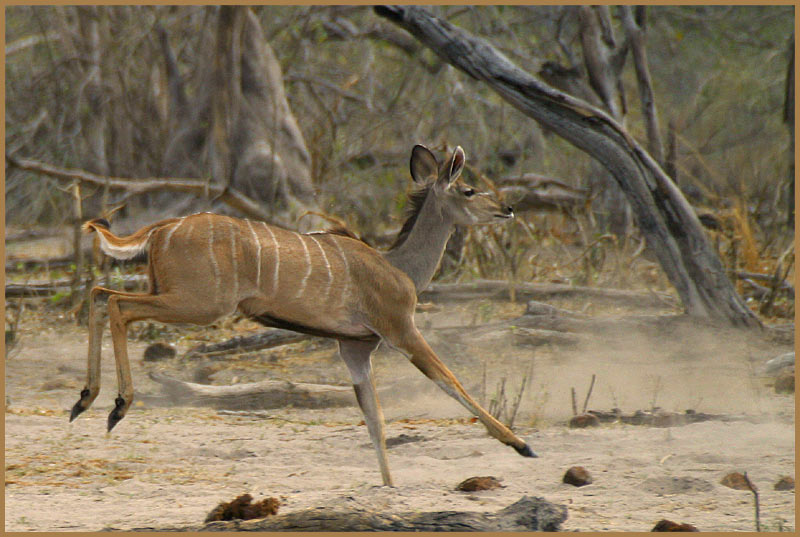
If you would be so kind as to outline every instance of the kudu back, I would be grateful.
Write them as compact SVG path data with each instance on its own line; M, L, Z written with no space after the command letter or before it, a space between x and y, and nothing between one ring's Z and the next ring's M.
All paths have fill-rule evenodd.
M413 322L418 293L428 285L440 261L448 238L457 224L468 225L501 222L513 217L513 211L489 193L477 191L459 179L466 159L460 146L441 165L428 149L417 144L412 151L410 169L418 188L411 198L412 210L394 245L386 252L380 252L345 232L319 232L302 234L256 221L206 213L158 221L125 238L114 236L105 220L97 219L84 223L84 231L97 233L102 251L113 258L128 259L147 252L149 289L147 294L122 292L100 287L93 288L90 295L87 383L71 413L70 422L89 407L99 394L101 342L104 321L97 311L97 297L106 295L117 372L118 395L107 422L109 431L124 417L134 398L126 344L128 324L145 319L166 323L209 324L238 310L263 324L337 339L340 353L351 374L356 395L377 454L384 485L393 485L386 457L383 415L376 394L370 356L381 341L405 354L415 366L480 419L492 436L528 457L536 457L530 447L474 401L423 338Z

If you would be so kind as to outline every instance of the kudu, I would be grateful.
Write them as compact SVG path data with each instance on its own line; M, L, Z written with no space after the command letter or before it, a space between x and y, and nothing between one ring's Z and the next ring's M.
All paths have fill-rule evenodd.
M392 485L386 454L383 416L376 393L370 355L382 341L408 356L411 362L442 389L477 416L492 436L528 458L536 456L529 446L474 401L423 338L413 321L418 292L429 285L455 224L467 225L500 222L514 217L512 209L487 192L478 192L459 179L465 163L465 153L459 146L441 167L432 153L420 144L413 149L410 161L411 175L420 188L411 197L412 210L392 248L382 254L344 231L300 234L260 222L207 213L166 219L143 228L128 237L113 236L106 221L98 218L84 224L85 231L98 233L101 249L114 258L129 259L146 251L148 258L149 293L139 294L94 287L90 295L87 383L71 412L70 421L87 409L99 394L103 318L96 312L98 295L108 295L107 307L115 356L119 392L107 421L109 431L123 418L132 403L133 391L126 344L127 328L130 322L148 319L166 323L208 324L237 310L263 324L337 339L340 353L352 376L355 392L376 452L384 485Z

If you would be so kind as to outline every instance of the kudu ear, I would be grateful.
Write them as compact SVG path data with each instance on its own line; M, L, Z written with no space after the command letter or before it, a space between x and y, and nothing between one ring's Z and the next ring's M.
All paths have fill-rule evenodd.
M410 169L413 180L418 183L424 184L437 177L439 165L435 157L431 151L424 146L417 144L412 150L410 162Z
M465 162L465 154L461 146L457 146L445 167L446 172L443 171L442 175L438 179L439 186L445 188L447 187L459 178L464 168Z

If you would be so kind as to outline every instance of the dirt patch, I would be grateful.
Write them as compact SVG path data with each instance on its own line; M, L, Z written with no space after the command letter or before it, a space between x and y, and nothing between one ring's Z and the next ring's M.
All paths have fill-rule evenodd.
M256 504L268 497L279 498L282 514L315 507L371 509L389 513L435 510L496 512L529 494L569 508L564 530L647 531L665 517L688 521L705 531L753 530L751 499L718 483L729 471L745 471L760 491L762 525L772 529L794 527L794 492L772 489L779 477L794 474L794 408L792 395L778 395L757 376L757 365L787 350L740 338L665 334L660 339L634 334L567 349L554 345L523 347L510 343L513 337L449 338L437 327L475 322L520 315L525 306L466 305L418 314L418 323L434 348L476 398L489 401L503 377L508 398L515 397L520 378L533 368L529 388L523 395L514 430L540 455L538 459L523 458L488 436L485 429L398 354L383 348L375 355L376 376L387 421L387 438L396 440L388 455L396 488L380 487L381 478L361 413L356 407L270 410L230 413L204 408L158 406L159 386L147 377L154 370L192 381L196 370L209 364L182 360L181 355L196 344L250 332L254 325L228 322L212 329L173 327L155 332L159 339L177 347L178 357L155 363L142 361L143 351L153 341L145 327L132 330L129 348L137 401L110 436L104 424L116 393L112 346L107 330L103 341L102 392L92 408L70 425L67 418L85 378L86 331L56 314L29 315L20 327L19 345L6 364L5 531L95 531L107 527L122 528L200 525L214 505L248 493ZM348 373L330 345L300 343L215 362L212 383L231 384L271 379L315 383L348 384ZM571 387L584 391L592 374L598 375L589 408L634 410L658 407L682 414L685 410L758 416L758 421L712 421L660 428L610 423L587 429L570 429ZM454 490L455 484L475 475L495 475L504 487L469 495ZM595 478L591 486L576 488L561 482L565 467L581 465ZM586 305L553 302L559 306L592 312Z
M698 492L710 492L714 487L710 482L705 480L686 476L662 476L664 477L651 478L644 480L642 489L648 492L659 495L670 495L691 493Z

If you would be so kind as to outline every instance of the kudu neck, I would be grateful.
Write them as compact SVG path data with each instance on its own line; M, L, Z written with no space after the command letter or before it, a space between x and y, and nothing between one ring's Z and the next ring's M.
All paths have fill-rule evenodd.
M406 273L414 283L417 293L425 289L432 279L442 257L447 242L454 229L454 224L451 218L447 217L438 205L434 191L430 191L426 198L411 230L403 243L384 254L389 263Z

